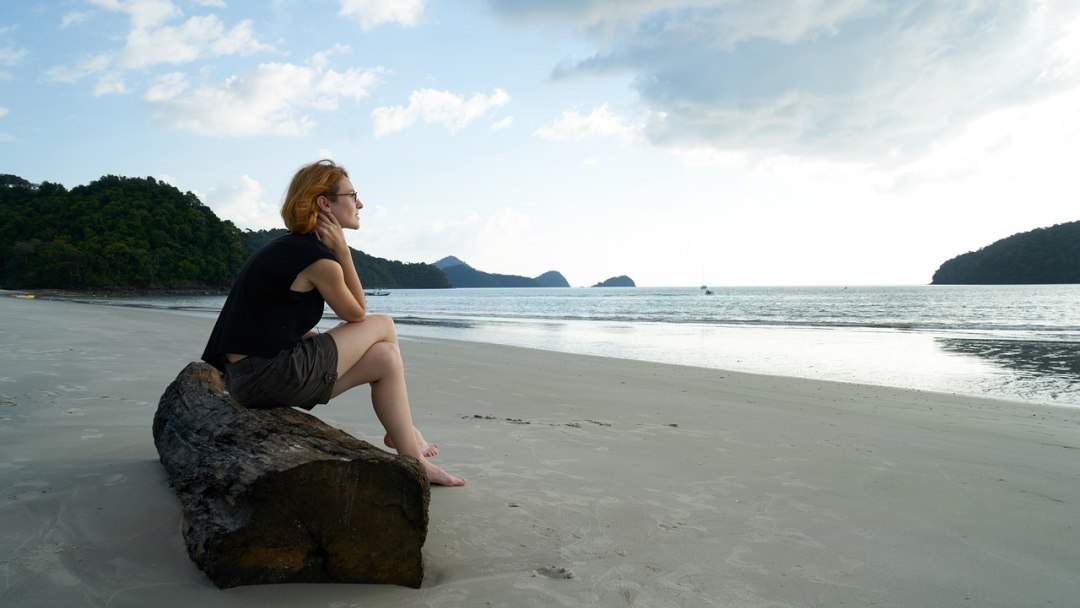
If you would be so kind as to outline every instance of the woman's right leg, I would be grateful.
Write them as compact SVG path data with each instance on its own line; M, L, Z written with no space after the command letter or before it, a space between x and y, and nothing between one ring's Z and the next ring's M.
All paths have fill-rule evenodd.
M464 485L464 481L451 475L427 461L413 425L404 374L404 366L393 321L388 316L371 315L362 322L343 324L329 331L338 349L338 378L332 393L332 398L360 384L370 384L372 405L390 440L389 444L399 453L417 458L425 467L430 482L439 485Z

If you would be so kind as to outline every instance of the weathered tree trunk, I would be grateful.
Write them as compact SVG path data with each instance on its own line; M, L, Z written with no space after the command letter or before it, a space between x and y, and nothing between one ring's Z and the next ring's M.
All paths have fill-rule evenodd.
M387 583L419 587L423 579L422 552L428 524L429 487L425 473L416 459L392 455L294 408L254 410L239 405L226 393L220 372L203 362L189 363L162 395L154 421L153 434L158 453L183 507L183 534L191 559L221 588L250 584L312 582Z

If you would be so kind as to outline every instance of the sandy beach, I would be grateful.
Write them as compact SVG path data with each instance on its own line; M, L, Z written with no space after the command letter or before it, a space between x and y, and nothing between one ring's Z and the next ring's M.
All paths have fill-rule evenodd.
M180 313L2 296L0 303L0 605L16 607L98 606L123 607L581 606L797 606L999 607L1080 606L1080 410L869 386L754 375L451 341L404 339L403 345L416 424L443 448L435 462L470 481L464 489L433 488L422 589L359 585L292 585L218 589L188 560L180 533L180 510L152 445L151 424L159 396L184 365L197 358L214 320ZM317 416L374 444L383 436L362 388L315 410Z

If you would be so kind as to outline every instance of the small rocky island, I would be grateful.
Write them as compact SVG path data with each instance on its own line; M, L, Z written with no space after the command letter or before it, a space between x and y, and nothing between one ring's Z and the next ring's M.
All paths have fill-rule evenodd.
M636 285L632 279L624 274L619 276L613 277L592 286L594 287L636 287Z

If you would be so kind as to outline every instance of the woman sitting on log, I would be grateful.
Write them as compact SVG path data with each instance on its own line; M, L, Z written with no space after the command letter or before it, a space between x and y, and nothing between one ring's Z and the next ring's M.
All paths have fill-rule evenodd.
M342 229L359 229L359 211L363 206L345 169L326 159L301 168L290 184L281 212L289 233L264 246L249 259L236 278L201 358L223 372L228 392L241 404L251 408L295 406L309 410L356 386L370 383L373 409L386 431L385 443L400 454L414 457L424 465L431 484L457 486L466 483L426 460L438 452L437 445L428 443L413 425L395 323L389 316L367 314L365 297ZM325 302L345 322L325 333L314 330L323 313Z

